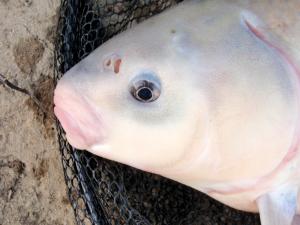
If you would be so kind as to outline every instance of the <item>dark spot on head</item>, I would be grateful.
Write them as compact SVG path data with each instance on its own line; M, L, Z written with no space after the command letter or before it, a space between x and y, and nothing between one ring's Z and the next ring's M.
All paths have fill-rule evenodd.
M171 31L169 31L173 34L177 32L176 31L175 29L171 29Z

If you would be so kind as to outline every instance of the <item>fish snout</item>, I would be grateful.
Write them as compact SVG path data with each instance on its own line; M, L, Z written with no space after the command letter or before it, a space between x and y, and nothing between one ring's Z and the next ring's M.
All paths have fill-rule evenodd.
M76 89L65 82L59 82L55 90L54 95L54 112L57 118L61 124L63 128L66 133L66 137L69 143L74 147L80 149L88 149L92 146L105 144L106 135L106 131L103 118L98 109L87 101L81 93L76 92Z

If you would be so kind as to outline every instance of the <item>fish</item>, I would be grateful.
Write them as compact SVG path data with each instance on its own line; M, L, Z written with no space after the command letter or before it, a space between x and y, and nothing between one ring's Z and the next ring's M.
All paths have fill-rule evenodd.
M250 10L225 1L210 1L188 0L144 21L110 39L65 73L56 86L54 97L54 112L65 131L68 142L75 148L89 151L93 154L172 179L196 189L233 208L250 212L259 212L262 225L291 225L300 224L300 152L300 69L298 49L291 46L271 30L260 17ZM296 42L300 41L298 36Z

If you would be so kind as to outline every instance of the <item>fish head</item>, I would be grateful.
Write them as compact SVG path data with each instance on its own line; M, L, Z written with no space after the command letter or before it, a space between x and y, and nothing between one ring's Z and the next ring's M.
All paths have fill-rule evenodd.
M75 148L88 150L97 155L145 170L167 176L197 188L215 181L222 182L257 177L275 168L282 160L293 142L298 109L295 88L296 78L290 75L280 51L266 40L267 33L261 33L258 28L260 22L254 15L247 11L215 5L199 6L196 0L188 3L148 20L113 38L102 45L66 73L58 83L55 92L55 113L64 128L68 140ZM256 159L257 164L244 164ZM199 179L206 182L199 184ZM270 159L265 163L266 156Z
M86 149L98 155L134 166L144 170L153 172L155 168L160 168L172 164L181 159L192 143L191 138L196 133L203 133L200 138L205 136L207 120L204 101L200 93L195 93L191 85L192 80L186 79L185 67L177 66L168 56L178 54L172 51L172 46L166 42L162 44L167 48L161 49L159 38L147 38L148 33L135 36L130 33L126 33L126 38L122 36L107 42L67 72L61 79L56 87L54 100L55 104L55 113L66 132L66 137L71 145L79 149ZM194 126L195 118L200 126ZM180 59L172 56L181 65ZM129 41L122 42L123 38ZM200 112L197 107L203 108Z

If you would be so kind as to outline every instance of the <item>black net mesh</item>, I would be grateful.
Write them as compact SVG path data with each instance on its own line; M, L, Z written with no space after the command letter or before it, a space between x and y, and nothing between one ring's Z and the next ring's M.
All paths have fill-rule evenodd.
M66 141L63 130L57 122L58 133L65 178L70 200L75 212L76 220L78 224L116 225L120 224L139 225L221 225L225 224L238 225L255 225L260 223L257 215L239 212L221 204L201 193L185 186L156 175L145 173L129 167L97 157L87 152L74 150ZM164 10L172 5L176 4L180 0L133 0L129 1L123 0L62 0L58 28L58 35L55 53L55 80L59 79L64 73L98 46L116 34L143 20Z

